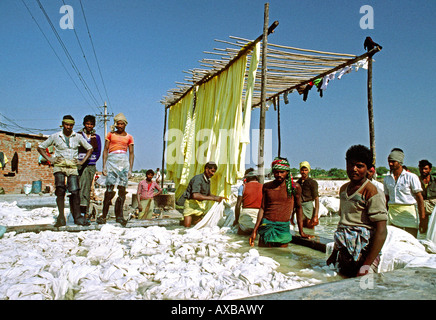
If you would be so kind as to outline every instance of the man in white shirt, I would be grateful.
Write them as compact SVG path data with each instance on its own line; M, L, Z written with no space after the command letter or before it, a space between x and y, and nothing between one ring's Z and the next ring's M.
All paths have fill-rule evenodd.
M426 232L424 203L422 193L422 187L418 176L403 169L404 152L400 149L394 147L388 157L388 161L391 173L384 178L384 191L386 198L386 202L388 206L388 220L389 224L402 229L417 237L418 231L422 232ZM416 212L416 204L418 208L418 212Z
M80 203L80 192L78 170L78 166L84 164L91 155L93 151L93 147L85 140L81 134L77 134L73 129L75 123L74 118L70 115L65 115L62 121L62 131L50 135L48 139L40 144L37 149L40 154L54 165L53 170L55 181L55 192L57 205L59 213L55 227L65 226L66 222L64 214L64 208L65 196L67 188L70 192L70 210L73 216L75 224L85 226L90 224L85 218L81 216ZM83 147L87 150L83 160L78 160L78 154L79 146ZM54 156L49 157L44 150L50 146L55 146L55 151ZM65 182L67 179L67 185Z

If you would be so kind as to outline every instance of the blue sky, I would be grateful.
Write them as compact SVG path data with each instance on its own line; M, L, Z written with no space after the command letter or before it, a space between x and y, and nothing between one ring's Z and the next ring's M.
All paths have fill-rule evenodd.
M213 39L228 40L229 35L253 39L262 33L264 1L252 0L237 1L223 0L158 1L82 0L83 5L107 91L106 95L93 54L80 6L79 0L65 0L65 4L73 6L75 28L98 86L99 94L89 72L73 31L60 29L59 20L65 15L58 12L64 4L62 0L40 0L83 77L96 98L97 106L89 97L66 57L35 0L24 0L78 87L79 91L52 51L21 0L1 0L0 5L0 96L0 122L2 131L11 128L8 118L24 128L55 129L59 127L63 114L72 114L79 125L84 115L101 113L104 100L109 102L109 113L124 112L129 122L126 131L133 135L135 142L135 170L161 167L164 108L158 101L186 75L181 71L201 66L198 61L208 56L202 52L226 47ZM435 33L436 1L429 0L411 1L319 1L288 1L270 0L269 5L269 19L280 21L276 32L269 37L269 42L303 48L360 55L364 53L363 42L367 35L383 46L383 50L374 57L373 89L377 166L387 166L386 156L393 147L401 147L405 152L405 164L416 167L419 160L425 158L436 164L436 150L432 142L436 140L435 119L435 94L433 76L436 72L436 66L433 57L436 50ZM326 169L345 166L345 151L353 144L369 145L369 135L366 90L367 71L359 70L331 83L321 99L313 89L305 103L296 92L289 96L290 104L281 103L282 143L282 156L287 156L294 168L305 159L313 166ZM359 11L362 5L371 5L374 11L374 29L361 29L359 22L363 15ZM267 113L266 128L272 130L272 148L274 155L277 149L276 114L272 108ZM259 110L253 110L252 128L258 128ZM97 131L103 137L103 128Z

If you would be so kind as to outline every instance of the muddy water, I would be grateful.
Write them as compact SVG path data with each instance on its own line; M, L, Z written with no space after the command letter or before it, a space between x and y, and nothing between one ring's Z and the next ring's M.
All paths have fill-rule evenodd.
M299 245L290 243L287 248L265 248L257 247L257 240L254 248L258 250L260 255L272 258L281 265L276 270L284 274L293 273L298 276L311 278L326 282L337 281L344 278L338 274L333 270L327 270L325 262L327 258L325 253L323 252ZM314 230L304 229L306 233L320 236L329 239L333 239L333 233L336 229L339 220L338 216L320 217L320 223ZM240 235L233 233L226 234L231 240L230 241L238 242L242 247L234 250L239 253L247 253L251 248L248 242L249 237Z

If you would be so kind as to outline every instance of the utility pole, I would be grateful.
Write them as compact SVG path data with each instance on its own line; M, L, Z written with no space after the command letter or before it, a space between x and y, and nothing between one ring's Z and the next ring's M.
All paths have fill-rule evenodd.
M107 123L109 120L109 118L114 116L112 112L112 114L107 114L107 105L105 101L103 108L104 108L104 112L96 115L97 116L103 118L104 126L104 137L108 136L107 135Z

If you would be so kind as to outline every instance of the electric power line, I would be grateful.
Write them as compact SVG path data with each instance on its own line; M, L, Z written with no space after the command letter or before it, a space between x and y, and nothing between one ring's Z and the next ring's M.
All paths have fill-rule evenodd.
M104 101L104 100L101 95L99 88L97 84L94 76L89 64L82 46L76 31L76 29L74 25L73 30L74 33L79 46L82 53L88 69L92 78L98 93L102 102ZM71 20L70 12L68 10L67 15L68 13L68 18ZM63 0L62 1L65 7L66 5L64 0Z
M81 0L79 0L82 12L87 30L88 34L92 47L94 55L98 68L100 76L105 92L109 106L111 107L112 105L109 98L104 80L101 70L99 62L97 58L95 47L93 42L92 38L88 24L84 10L84 8Z
M46 132L53 133L60 130L58 129L60 128L50 129L46 129L30 128L24 127L16 123L15 120L11 119L3 114L1 112L0 115L2 117L11 124L4 123L0 121L0 127L5 128L11 131L11 132L15 132L18 129L23 130L25 134L26 133L38 134L42 132Z
M82 96L85 101L88 105L88 106L92 107L91 105L75 82L71 75L68 71L65 65L57 53L39 24L36 20L29 8L24 1L25 0L21 0L23 4L26 8L28 12L37 26L40 31L43 35L48 44L60 63L67 74L75 86Z
M88 94L94 102L97 107L98 103L95 97L91 91L85 80L79 70L64 43L60 37L50 18L44 8L40 1L41 0L36 0L47 21L49 24L54 34L62 48L74 71L75 71Z

